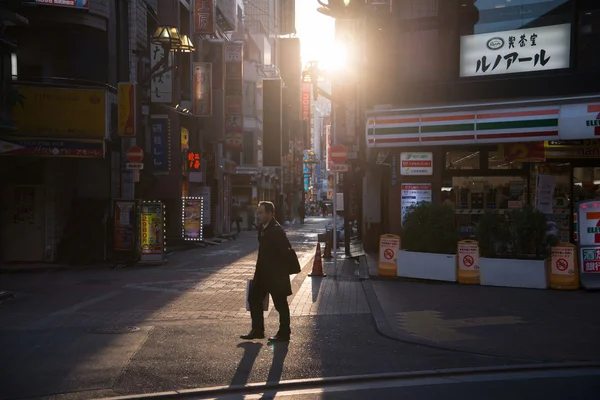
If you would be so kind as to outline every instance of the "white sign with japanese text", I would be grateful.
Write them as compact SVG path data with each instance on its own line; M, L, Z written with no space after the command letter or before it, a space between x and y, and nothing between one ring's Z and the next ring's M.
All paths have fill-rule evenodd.
M461 77L481 76L542 71L566 68L570 67L571 24L558 25L509 31L461 36L460 73Z
M401 161L400 169L401 175L408 176L429 176L433 174L433 153L429 152L402 152L400 157Z
M151 82L151 103L172 103L173 91L173 76L171 70L164 71L174 65L173 53L169 51L167 62L162 65L153 75ZM151 70L159 63L162 62L163 57L166 55L163 47L159 45L151 44Z

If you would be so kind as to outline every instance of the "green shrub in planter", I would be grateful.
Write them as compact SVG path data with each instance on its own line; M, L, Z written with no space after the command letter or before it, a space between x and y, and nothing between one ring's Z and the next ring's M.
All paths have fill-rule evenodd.
M454 212L451 207L440 204L423 203L424 202L410 208L405 218L403 226L402 243L403 249L410 251L443 254L456 254L459 237L457 230L454 225Z
M522 208L509 211L503 215L490 212L485 213L478 224L476 237L479 244L482 257L491 258L524 259L546 259L549 255L550 247L557 242L557 237L547 234L548 229L546 215L529 205Z

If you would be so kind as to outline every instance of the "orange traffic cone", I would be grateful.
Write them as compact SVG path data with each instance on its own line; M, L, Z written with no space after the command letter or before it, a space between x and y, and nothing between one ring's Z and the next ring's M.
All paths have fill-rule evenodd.
M317 243L316 253L315 255L313 264L312 271L308 276L326 276L326 274L324 273L322 264L321 255L320 243Z
M331 243L329 239L325 241L325 248L323 256L323 258L330 259L332 258L331 247Z

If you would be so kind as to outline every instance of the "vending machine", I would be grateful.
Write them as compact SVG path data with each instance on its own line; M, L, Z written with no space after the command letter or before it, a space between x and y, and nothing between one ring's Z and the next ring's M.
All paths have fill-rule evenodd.
M583 287L587 289L600 289L600 200L594 201L585 201L577 203L577 213L575 217L575 230L578 241L579 248L580 280Z

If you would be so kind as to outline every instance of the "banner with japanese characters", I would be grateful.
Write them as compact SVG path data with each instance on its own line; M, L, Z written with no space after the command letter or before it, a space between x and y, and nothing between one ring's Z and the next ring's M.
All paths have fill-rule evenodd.
M173 76L170 68L174 65L174 55L172 51L165 55L165 50L161 45L151 44L151 60L150 64L152 69L156 67L158 68L152 76L151 85L151 103L172 103L173 99ZM166 56L168 60L162 60ZM156 66L161 63L163 64L158 67Z
M193 86L194 90L193 99L193 114L198 116L209 117L212 115L212 64L207 62L195 62L193 65L193 75L194 81Z
M225 145L230 148L242 149L243 145L243 42L237 41L225 43Z
M216 23L216 9L214 0L194 0L194 33L197 35L209 35L215 33Z
M472 35L461 36L460 76L465 77L495 75L542 71L570 68L571 24L558 25Z
M170 153L169 149L170 129L169 119L167 115L152 115L151 120L152 120L151 139L151 149L152 167L154 171L161 171L166 172L170 170Z

